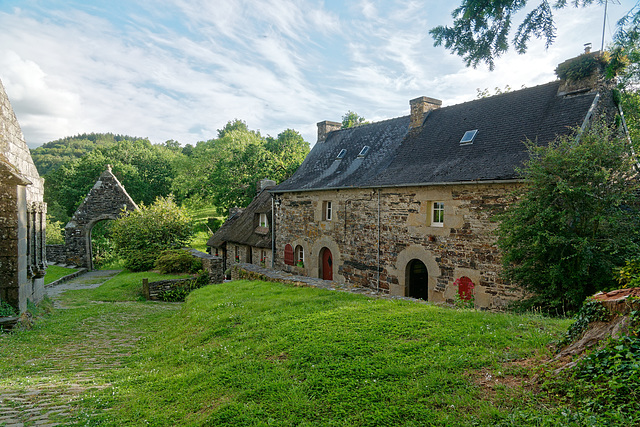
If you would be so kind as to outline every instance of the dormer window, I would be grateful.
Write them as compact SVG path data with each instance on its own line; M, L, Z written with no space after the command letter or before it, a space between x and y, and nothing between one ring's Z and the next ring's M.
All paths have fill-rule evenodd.
M342 149L339 153L336 158L336 160L342 160L345 156L347 152L347 150L346 149Z
M477 134L478 130L476 129L474 130L470 130L465 132L465 133L460 141L460 145L468 145L472 144Z
M369 150L370 150L370 146L365 145L362 149L358 155L358 157L365 157Z
M259 217L259 226L264 228L268 227L268 223L267 214L265 213L261 213Z

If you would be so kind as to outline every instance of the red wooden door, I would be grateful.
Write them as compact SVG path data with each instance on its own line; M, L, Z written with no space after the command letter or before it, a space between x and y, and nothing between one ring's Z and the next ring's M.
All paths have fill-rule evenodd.
M327 280L333 280L333 275L332 264L333 264L331 251L325 247L322 254L322 279Z

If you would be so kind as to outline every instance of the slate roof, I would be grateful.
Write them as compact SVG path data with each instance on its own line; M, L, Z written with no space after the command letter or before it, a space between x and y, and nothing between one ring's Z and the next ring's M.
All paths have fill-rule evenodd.
M220 248L229 242L255 247L266 248L270 249L272 244L271 231L270 227L265 228L259 227L259 214L263 213L267 214L268 224L271 224L271 194L268 190L273 187L268 187L259 193L247 207L239 213L230 217L212 237L207 241L207 246Z
M344 130L331 132L324 143L317 143L296 173L289 179L271 191L278 192L365 187L417 185L477 181L518 179L515 169L527 159L527 151L523 142L527 139L546 145L558 136L568 134L577 127L581 126L596 96L595 92L566 96L557 96L561 81L555 82L433 110L428 115L418 132L408 133L409 116L402 117ZM473 144L461 145L460 141L465 131L479 129ZM366 157L358 159L357 155L364 144L372 147ZM335 157L342 148L347 149L347 154L343 160L336 162Z

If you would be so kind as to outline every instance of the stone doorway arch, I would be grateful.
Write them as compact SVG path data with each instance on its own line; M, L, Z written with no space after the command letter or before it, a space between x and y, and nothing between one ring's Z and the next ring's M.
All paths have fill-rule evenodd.
M428 271L426 266L420 259L413 259L408 263L406 271L407 278L405 282L408 286L408 296L419 299L428 300Z
M74 214L71 220L65 227L65 245L66 263L93 269L91 241L91 231L96 223L106 220L115 220L120 216L123 210L137 210L138 207L112 172L110 164L102 174L91 189L83 202Z

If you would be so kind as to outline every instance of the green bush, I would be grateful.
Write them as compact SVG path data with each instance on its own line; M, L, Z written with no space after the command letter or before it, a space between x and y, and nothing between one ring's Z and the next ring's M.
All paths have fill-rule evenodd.
M0 317L11 317L16 316L16 312L14 308L11 305L4 301L0 301Z
M506 280L522 287L532 296L528 302L533 306L561 314L576 312L587 297L599 291L615 288L614 268L623 266L626 259L634 259L640 253L639 218L635 202L638 185L635 179L634 158L630 156L628 141L596 121L591 131L582 134L577 145L575 135L563 137L544 147L529 143L530 159L520 172L525 181L515 194L516 202L509 205L503 214L496 216L500 221L498 228L498 244L503 253L503 275Z
M168 250L161 253L160 257L155 262L155 268L164 274L171 273L180 273L184 272L191 273L195 273L203 268L202 261L200 258L195 257L185 250Z
M59 221L51 221L49 215L47 215L46 220L46 244L64 244L64 231L63 233L64 225Z
M571 81L576 81L590 76L604 67L609 63L609 57L605 55L587 54L583 54L571 60L566 61L556 67L555 74L561 79Z
M125 267L133 271L143 271L153 268L156 260L163 251L170 249L178 249L187 245L193 237L193 225L192 220L186 209L177 206L172 197L164 198L159 196L153 204L147 206L142 203L137 211L127 211L118 219L114 221L111 227L111 235L118 253L125 260Z

